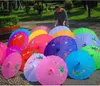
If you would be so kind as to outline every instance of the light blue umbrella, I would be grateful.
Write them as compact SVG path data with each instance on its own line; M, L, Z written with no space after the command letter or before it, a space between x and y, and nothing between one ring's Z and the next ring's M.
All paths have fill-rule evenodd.
M58 26L54 28L49 32L49 36L50 34L51 36L55 34L57 32L61 30L69 30L70 32L70 29L68 27L64 26Z
M77 79L75 80L80 80L84 79L89 78L94 71L94 65L95 65L94 61L90 55L86 52L82 51L76 51L74 52L73 52L70 54L68 56L65 60L66 63L68 68L68 75L72 78Z
M100 47L100 40L98 39L99 38L91 34L85 33L81 34L79 34L75 36L75 40L77 44L78 48L79 49L80 49L85 46L90 46L91 45Z
M28 36L32 33L26 28L20 28L16 30L11 33L10 37L17 32L25 32L29 35Z

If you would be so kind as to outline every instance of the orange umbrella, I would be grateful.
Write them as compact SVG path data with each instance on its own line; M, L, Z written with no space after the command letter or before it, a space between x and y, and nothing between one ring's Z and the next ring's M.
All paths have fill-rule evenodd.
M68 36L74 38L75 37L73 33L71 31L65 30L60 30L60 31L56 33L51 37L55 38L59 36Z

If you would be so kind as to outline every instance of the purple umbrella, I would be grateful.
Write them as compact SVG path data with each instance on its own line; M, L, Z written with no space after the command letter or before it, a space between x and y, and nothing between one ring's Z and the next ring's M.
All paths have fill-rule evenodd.
M57 37L49 42L45 49L44 54L45 56L54 55L58 56L64 59L68 56L67 55L71 53L72 52L77 50L77 45L74 39L68 36L60 36L58 37Z
M78 49L80 49L85 46L92 45L94 45L100 47L100 43L99 39L95 36L91 34L83 33L84 34L79 34L75 36L76 44L77 42Z

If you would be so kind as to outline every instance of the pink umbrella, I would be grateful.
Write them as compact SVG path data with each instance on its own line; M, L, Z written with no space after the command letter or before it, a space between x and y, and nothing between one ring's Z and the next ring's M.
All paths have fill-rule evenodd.
M32 32L37 30L41 30L40 29L44 30L48 32L50 31L50 28L49 28L45 26L40 26L36 27L36 28L32 30Z
M66 62L65 64L64 60L57 56L52 56L54 55L50 56L49 56L41 60L37 67L36 71L36 75L37 79L41 84L46 85L59 85L63 83L66 79L68 71L67 69Z
M0 48L2 52L3 56L2 54L2 57L0 57L0 64L2 64L6 56L6 52L7 46L5 43L1 42L0 43ZM0 52L0 54L1 54L1 53Z
M3 53L0 47L0 64L2 61Z
M7 48L6 51L6 56L8 56L10 54L14 52L19 52L20 53L21 52L21 48L20 48L17 46L11 46Z
M7 79L12 77L15 76L17 72L18 72L21 65L21 60L22 62L21 55L18 53L11 53L11 54L7 56L2 65L2 69L1 67L3 76Z

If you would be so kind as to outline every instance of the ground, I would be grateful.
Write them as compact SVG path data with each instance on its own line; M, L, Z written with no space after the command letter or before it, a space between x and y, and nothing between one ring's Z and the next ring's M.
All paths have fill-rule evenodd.
M62 84L65 85L99 85L100 83L100 70L95 71L92 75L92 76L85 80L75 80L68 77L64 83ZM37 85L41 84L38 82L34 83L28 82L25 78L23 74L23 72L19 71L16 76L10 79L8 79L8 80L3 78L2 74L1 74L0 75L0 85ZM71 20L70 25L70 27L69 27L71 30L72 31L77 28L84 27L90 28L91 29L96 33L99 38L100 38L100 33L99 35L100 31L99 28L100 30L100 24L96 22L89 23L87 22L72 22ZM30 22L20 22L18 23L22 26L20 27L25 27L31 30L35 28L36 26L43 25L47 26L52 29L54 24L54 21L40 21L34 22L36 21L32 21ZM7 39L5 42L7 43ZM3 41L5 40L0 40ZM0 74L1 72L0 70Z

